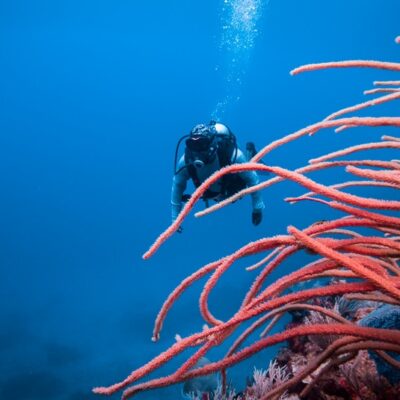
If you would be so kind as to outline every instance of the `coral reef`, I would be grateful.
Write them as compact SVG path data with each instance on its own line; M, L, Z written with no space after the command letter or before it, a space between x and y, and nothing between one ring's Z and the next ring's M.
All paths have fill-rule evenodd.
M304 378L295 386L290 387L287 394L299 395L303 399L311 400L316 399L324 399L337 400L341 399L362 400L388 400L397 398L400 393L400 385L392 383L378 372L375 361L380 358L372 351L370 356L368 351L362 350L351 358L345 356L344 362L337 365L331 365L327 362L323 363L308 376ZM281 349L278 354L276 359L279 364L287 367L291 377L295 376L317 357L326 347L320 347L321 343L313 341L312 337L307 337L301 347L294 347L290 345ZM309 316L304 316L303 320L297 320L295 324L303 324L306 320L319 323L321 316L315 319ZM364 306L360 305L359 309L369 313L371 309L369 302L364 302ZM340 297L333 310L339 309L338 305L345 297ZM354 322L360 324L362 320L354 316ZM324 305L328 310L330 306L329 302ZM326 316L326 323L331 323ZM359 313L360 317L365 313ZM322 343L324 346L328 343Z
M208 327L180 340L120 382L107 387L96 387L94 393L109 395L123 389L122 399L127 399L141 391L170 385L221 372L221 388L216 398L225 399L235 398L266 400L276 400L280 398L329 399L392 399L400 397L399 387L394 385L378 374L368 353L373 353L394 368L399 368L399 361L392 356L400 353L400 331L397 324L387 328L382 324L357 324L359 320L381 303L400 306L400 219L396 213L400 208L400 160L359 159L336 160L339 158L368 150L387 149L400 150L400 137L382 136L382 142L360 144L311 160L309 164L293 171L280 166L271 166L257 163L269 152L303 136L316 134L323 129L334 128L338 131L350 131L358 127L400 127L400 117L371 117L345 116L365 108L400 98L400 91L387 90L400 87L399 81L374 82L380 88L373 93L390 92L381 97L341 110L316 123L275 141L265 147L248 163L228 166L215 173L198 188L175 221L155 242L143 258L149 258L175 232L208 187L226 174L249 170L266 171L275 176L255 186L244 190L229 199L205 210L201 215L212 212L255 190L261 190L285 180L293 181L309 191L304 195L284 199L292 204L307 201L316 202L343 213L340 217L317 222L301 229L288 225L287 234L263 238L244 246L233 253L200 268L178 285L164 303L155 321L153 340L158 339L168 312L180 295L199 279L209 276L200 296L200 312ZM238 261L250 255L258 255L261 261L247 268L251 271L256 270L257 275L237 310L227 320L221 320L214 315L209 306L209 296L226 271ZM290 345L278 354L275 366L287 369L289 376L273 385L262 385L272 374L259 372L244 393L236 395L227 388L227 369L267 347L286 342ZM350 61L307 65L293 70L293 74L320 69L358 67L400 71L400 63L355 60ZM362 179L323 185L305 175L329 168L344 168L347 173ZM268 285L265 282L272 272L305 249L314 260L291 273L283 272L283 277ZM169 375L148 380L141 380L179 354L190 349L192 353L181 366ZM209 352L229 340L233 342L228 352L218 360L199 367L195 365ZM357 186L385 188L385 199L351 194L345 190ZM271 330L283 316L289 314L295 318L285 329L272 334ZM329 285L306 288L298 285L303 282L317 281L322 278L332 279ZM260 338L252 342L249 336L260 328L264 328Z
M278 400L338 400L342 399L357 400L391 400L397 398L400 394L400 382L393 382L386 375L388 371L392 374L399 371L391 368L388 364L373 352L361 350L352 359L348 360L337 366L332 366L327 362L323 363L315 370L295 385L289 387L287 391L280 396ZM274 389L283 383L294 377L303 370L327 347L337 339L328 335L324 337L314 335L297 337L296 340L289 341L287 346L281 348L276 357L265 371L255 369L252 380L243 392L237 393L231 389L225 393L220 385L217 390L198 393L193 393L189 400L257 400L266 396ZM389 321L387 328L393 327L391 322L396 321L398 309L394 311L392 306L384 306L379 308L378 302L371 313L371 303L359 301L359 310L364 310L354 317L353 321L359 324L381 325L381 320ZM298 314L293 316L292 321L286 325L286 330L304 324L328 324L333 322L331 318L311 310L303 312L300 318ZM341 296L332 308L332 298L319 299L320 306L335 312L339 309L338 304L346 298ZM379 363L385 364L385 369L379 370ZM364 312L369 315L363 318Z

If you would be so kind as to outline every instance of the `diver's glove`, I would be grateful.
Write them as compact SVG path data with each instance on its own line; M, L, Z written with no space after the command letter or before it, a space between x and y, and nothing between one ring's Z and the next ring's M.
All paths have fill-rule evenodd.
M252 224L256 226L260 224L262 220L262 210L254 210L252 213Z

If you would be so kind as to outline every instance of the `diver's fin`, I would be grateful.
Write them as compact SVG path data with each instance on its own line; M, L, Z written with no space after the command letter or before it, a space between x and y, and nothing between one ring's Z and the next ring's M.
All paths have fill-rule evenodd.
M188 194L183 194L181 198L182 202L186 203L187 202L190 200L192 195ZM202 199L204 200L205 206L207 209L209 206L209 200L207 198L203 197Z
M247 142L246 145L246 151L245 155L248 161L249 161L256 155L258 151L256 149L254 142ZM258 171L256 172L260 175L269 175L269 172L265 171ZM261 160L257 161L262 164L266 164Z
M253 156L257 154L257 149L256 151L255 144L252 142L247 142L246 145L246 152L245 154L248 161L250 161Z
M187 194L183 194L181 200L183 201L181 202L186 202L190 200L191 196L192 195Z

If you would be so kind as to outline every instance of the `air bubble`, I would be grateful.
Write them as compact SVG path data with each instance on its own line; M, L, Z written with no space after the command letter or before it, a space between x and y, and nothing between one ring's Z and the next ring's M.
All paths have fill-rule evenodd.
M225 86L225 98L218 101L217 105L212 115L216 119L220 119L225 112L227 107L233 103L238 101L245 74L252 50L259 32L257 25L262 13L264 6L268 4L269 0L224 0L222 5L221 26L221 38L219 48L225 61L218 69L218 72L222 74L222 78Z

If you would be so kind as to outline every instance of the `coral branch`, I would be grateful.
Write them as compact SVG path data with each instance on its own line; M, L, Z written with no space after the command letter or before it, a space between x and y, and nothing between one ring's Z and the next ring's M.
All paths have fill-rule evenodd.
M374 88L376 89L365 90L363 93L366 95L378 93L392 93L399 92L400 90L400 89L396 88Z
M309 165L296 169L294 172L303 174L328 168L352 165L357 166L366 166L386 168L400 168L400 164L393 162L385 162L374 160L350 161L345 161L323 162L317 164ZM271 186L277 183L284 181L286 179L277 176L259 184L242 190L229 198L209 207L202 211L196 212L195 217L201 217L216 211L238 200L244 196Z
M374 81L373 84L376 85L387 85L400 86L400 81Z
M338 151L313 159L308 161L312 164L321 163L321 162L346 155L365 150L369 150L384 149L391 148L400 149L400 143L395 141L391 142L387 141L381 142L371 143L360 145L349 147L345 149Z
M372 68L382 69L394 71L400 71L400 63L385 62L370 60L348 60L350 61L329 62L323 63L319 63L304 65L300 67L293 69L290 73L291 75L295 75L300 73L332 68L347 68L351 67Z

